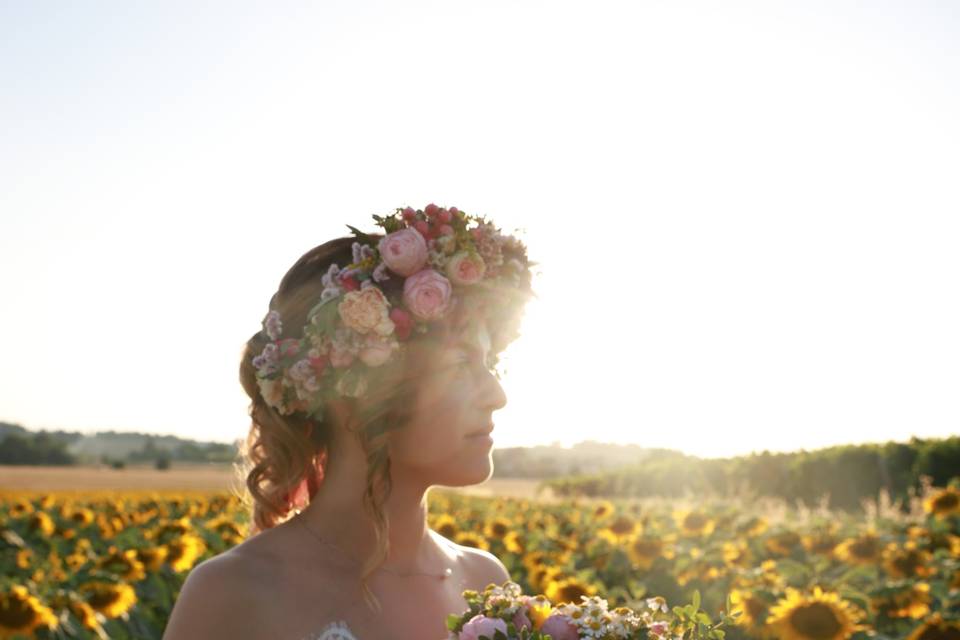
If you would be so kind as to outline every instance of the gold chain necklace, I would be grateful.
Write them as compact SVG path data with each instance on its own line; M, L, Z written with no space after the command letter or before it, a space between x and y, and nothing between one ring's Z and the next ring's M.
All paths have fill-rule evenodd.
M446 568L442 574L424 573L416 572L404 573L385 567L380 566L376 570L383 570L394 574L400 577L421 576L426 576L441 580L449 578L453 572L451 568ZM307 525L304 519L298 516L296 519L313 537L322 543L332 548L350 560L355 564L360 565L353 557L337 546L323 538Z

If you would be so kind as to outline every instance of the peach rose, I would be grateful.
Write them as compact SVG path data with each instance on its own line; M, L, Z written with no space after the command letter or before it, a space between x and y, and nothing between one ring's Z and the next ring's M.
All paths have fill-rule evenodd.
M388 361L392 355L394 350L400 347L398 343L394 338L384 338L374 334L370 334L361 348L358 355L360 360L369 367L379 367Z
M258 378L257 382L259 386L261 394L267 404L276 409L280 410L283 402L283 388L280 379Z
M428 246L422 234L411 228L405 228L389 234L380 240L378 246L381 258L387 267L399 275L409 277L418 271L426 264L428 255Z
M380 335L390 335L395 328L389 317L389 303L380 289L371 286L363 289L348 292L338 306L338 312L345 326L361 334L366 334L372 331Z
M480 281L483 277L486 270L486 265L482 257L478 254L465 251L460 251L453 255L446 264L446 273L451 282L458 285L470 285Z
M425 321L432 321L443 317L450 308L452 288L449 280L441 274L432 269L423 269L404 281L403 301L406 308L418 318Z

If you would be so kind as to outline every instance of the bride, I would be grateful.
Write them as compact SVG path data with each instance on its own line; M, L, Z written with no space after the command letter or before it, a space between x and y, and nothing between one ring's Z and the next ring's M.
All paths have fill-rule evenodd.
M453 543L427 527L428 493L433 486L468 486L491 477L492 414L507 403L495 369L498 354L516 337L524 303L531 297L530 266L523 243L481 218L431 204L421 210L407 208L375 220L384 233L366 234L352 228L355 237L334 239L309 251L283 277L260 331L247 342L240 366L240 380L250 399L251 428L243 447L243 472L251 506L251 538L194 568L180 591L163 639L224 638L311 640L440 640L447 637L446 616L468 609L460 593L510 579L502 563L489 552Z

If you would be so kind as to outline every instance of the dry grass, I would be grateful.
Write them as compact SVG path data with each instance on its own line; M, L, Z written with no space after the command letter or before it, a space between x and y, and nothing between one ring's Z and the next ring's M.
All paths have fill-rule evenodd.
M113 490L200 491L229 491L234 481L234 472L230 466L192 465L176 465L170 469L161 472L150 466L129 466L123 469L114 469L108 466L89 467L39 466L0 466L0 490L39 491L75 491L79 492Z
M159 471L150 466L129 466L123 469L114 469L108 466L89 467L35 466L0 466L0 491L73 491L80 492L121 490L126 491L228 491L242 488L236 479L232 468L228 465L182 465L176 464L166 471ZM505 496L523 498L550 499L548 494L536 495L537 480L494 478L483 484L460 488L439 488L481 496Z

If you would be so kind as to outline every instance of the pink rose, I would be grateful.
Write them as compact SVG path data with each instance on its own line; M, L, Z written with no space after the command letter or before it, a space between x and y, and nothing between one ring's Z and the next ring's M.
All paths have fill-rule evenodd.
M406 308L418 318L425 321L430 321L444 317L451 305L451 285L448 279L433 269L423 269L404 281L403 301Z
M389 317L389 303L380 289L375 286L371 286L360 290L351 291L346 294L338 306L339 315L346 326L360 334L366 334L372 331L380 335L390 335L395 328Z
M550 634L554 640L579 640L579 634L576 626L569 621L565 615L552 615L545 620L539 631L543 634Z
M460 251L453 255L449 260L446 267L446 273L449 278L454 284L461 285L470 285L480 281L483 277L486 270L486 265L482 258L478 254L465 251Z
M423 235L414 229L410 228L405 228L389 234L380 240L378 247L383 262L393 271L399 275L409 277L418 271L426 264L428 255L427 245Z
M369 367L377 367L382 365L390 359L394 349L399 346L395 340L382 338L374 334L370 334L361 348L358 355L361 361Z
M505 636L507 633L507 626L504 620L488 618L482 615L478 614L465 623L459 634L459 640L479 640L480 636L485 636L492 640L496 630L500 630Z

